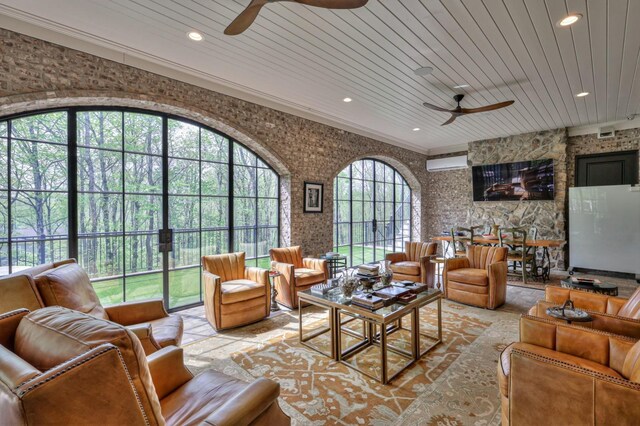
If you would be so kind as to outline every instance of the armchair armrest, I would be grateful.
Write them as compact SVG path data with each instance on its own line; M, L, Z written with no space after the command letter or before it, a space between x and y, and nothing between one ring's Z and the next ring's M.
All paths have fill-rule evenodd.
M385 260L389 261L393 264L399 262L406 261L407 259L406 253L402 252L398 252L394 253L390 253L386 254L385 259Z
M14 340L16 331L19 324L23 317L27 315L30 311L27 309L23 308L0 314L0 345L4 346L9 349L12 350L14 346Z
M204 421L205 424L219 426L242 426L251 424L257 417L270 407L270 405L276 402L280 392L280 384L266 379L260 378L247 386L244 390L227 401L213 413Z
M105 308L110 320L117 323L125 326L147 322L169 316L164 306L162 299L154 299L152 300L133 302L127 302Z
M503 304L506 300L507 276L508 268L506 260L490 264L488 269L489 285L489 308L492 309Z
M155 389L159 399L163 399L178 388L192 379L193 375L184 364L183 349L173 346L168 346L148 356L147 358L149 369Z
M266 269L255 267L245 267L245 279L247 279L266 286L269 287L269 271Z
M140 341L146 354L148 355L155 352L162 347L157 343L153 337L151 324L147 323L141 323L128 326L127 327Z
M293 264L284 263L280 262L272 261L272 268L283 275L277 278L281 283L283 279L286 283L288 287L294 285L295 273L295 268Z
M325 276L325 280L329 278L329 274L327 261L325 259L311 258L303 258L303 266L306 268L324 272Z

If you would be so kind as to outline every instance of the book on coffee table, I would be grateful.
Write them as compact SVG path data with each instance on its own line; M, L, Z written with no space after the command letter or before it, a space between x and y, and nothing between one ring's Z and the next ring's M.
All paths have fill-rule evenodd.
M392 286L388 286L379 289L374 292L374 296L375 295L384 299L390 299L394 301L400 297L411 293L410 289L400 287Z
M597 285L601 284L601 281L597 279L585 278L572 277L571 279L572 283L576 284L589 285Z
M371 294L357 294L353 295L351 300L352 304L357 306L362 307L369 309L374 310L384 307L386 301L382 298Z

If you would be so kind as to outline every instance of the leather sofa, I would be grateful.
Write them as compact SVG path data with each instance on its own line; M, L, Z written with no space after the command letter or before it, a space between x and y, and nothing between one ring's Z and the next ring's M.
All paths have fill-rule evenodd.
M502 407L502 426L539 425L637 425L640 418L640 342L635 339L529 316L523 316L520 321L520 341L509 345L501 354L497 369Z
M394 275L394 280L406 280L423 283L433 288L435 269L435 265L429 260L436 255L437 247L437 243L415 242L405 242L405 252L390 253L385 256L386 260L391 262L390 267Z
M75 424L170 425L203 424L216 425L287 425L291 422L278 406L279 384L265 379L259 379L249 384L210 369L195 376L184 366L182 349L170 345L146 357L140 343L128 329L112 322L61 307L48 307L30 313L24 309L0 315L0 425Z
M33 310L49 306L63 306L129 327L140 339L146 353L151 353L163 347L174 345L180 345L183 333L183 319L179 316L169 316L161 299L123 303L107 307L102 306L86 272L72 258L61 262L51 263L24 270L10 276L0 279L0 306L3 312L14 309L24 308Z
M269 281L268 270L260 268L245 266L245 252L206 256L202 256L204 291L204 300L206 316L211 325L217 330L223 330L256 322L268 317L270 313L271 289Z
M325 259L305 258L302 257L302 251L300 246L283 248L274 248L269 251L272 262L272 268L283 274L274 279L276 289L278 293L276 301L292 309L298 308L298 300L297 293L308 289L316 284L325 282L329 277L328 264Z
M506 299L507 267L506 259L507 253L507 248L469 245L465 257L453 258L446 259L443 275L445 298L467 304L490 309L495 309L503 304Z
M593 321L583 325L604 331L640 339L640 288L636 289L632 296L628 299L591 293L579 290L568 289L552 286L545 286L545 300L539 302L530 309L529 314L537 317L554 319L545 314L548 307L561 305L567 300L573 301L575 307L588 311Z

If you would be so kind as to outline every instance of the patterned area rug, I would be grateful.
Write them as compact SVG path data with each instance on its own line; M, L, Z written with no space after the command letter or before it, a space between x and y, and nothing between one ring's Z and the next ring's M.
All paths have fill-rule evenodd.
M444 342L393 380L389 385L383 385L348 367L303 346L298 341L298 320L296 312L289 312L251 326L218 335L186 346L185 351L188 366L193 370L212 368L245 380L265 377L281 383L281 406L292 418L294 425L378 425L423 424L427 425L500 424L500 403L495 371L500 351L509 343L517 339L518 314L504 311L488 311L444 301L443 306L443 332ZM360 353L359 367L375 372L380 353L376 349L369 353ZM324 320L325 314L318 309L306 308L304 327L306 331ZM421 317L421 328L433 327L435 323L435 310L424 308ZM401 346L409 334L402 331L394 334L395 344Z

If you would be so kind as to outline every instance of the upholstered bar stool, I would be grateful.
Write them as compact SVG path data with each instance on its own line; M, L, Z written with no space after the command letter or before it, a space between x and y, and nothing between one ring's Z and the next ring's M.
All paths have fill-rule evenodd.
M204 301L206 317L215 330L222 330L249 324L259 321L269 316L271 291L267 269L245 266L245 252L206 256L202 258L205 300Z

